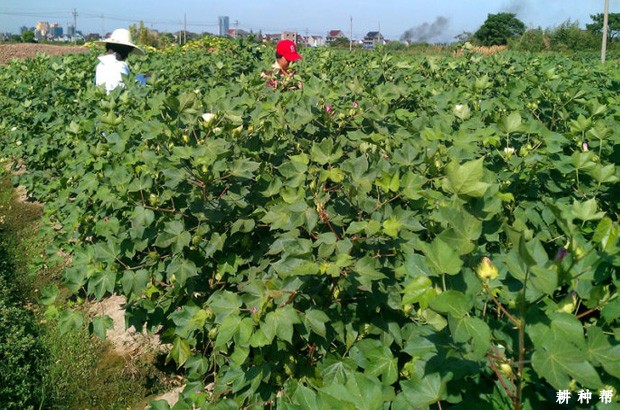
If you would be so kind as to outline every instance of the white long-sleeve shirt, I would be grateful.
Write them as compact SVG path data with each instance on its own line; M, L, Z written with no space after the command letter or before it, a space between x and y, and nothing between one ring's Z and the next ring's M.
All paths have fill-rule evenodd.
M98 57L99 62L96 68L96 72L95 81L96 85L105 85L106 90L108 93L116 87L124 85L122 78L122 75L128 75L130 72L128 64L124 61L118 61L115 54L106 54Z

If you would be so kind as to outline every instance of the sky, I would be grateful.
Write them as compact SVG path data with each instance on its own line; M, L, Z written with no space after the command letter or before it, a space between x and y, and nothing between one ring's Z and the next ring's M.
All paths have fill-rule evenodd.
M147 27L163 31L175 32L183 29L185 22L188 31L218 33L218 16L229 16L230 27L265 33L278 33L282 31L294 31L303 34L326 36L329 30L342 30L348 37L352 27L353 39L361 39L368 31L380 31L386 39L397 40L407 33L414 41L441 42L452 42L455 36L464 32L475 32L484 22L489 14L512 12L529 27L555 27L568 20L579 23L582 28L591 21L590 15L604 12L604 0L318 0L136 0L0 0L0 32L18 33L21 26L34 27L38 21L57 22L65 28L74 21L73 10L77 12L77 29L85 33L105 33L143 21ZM610 0L610 12L620 12L620 0Z

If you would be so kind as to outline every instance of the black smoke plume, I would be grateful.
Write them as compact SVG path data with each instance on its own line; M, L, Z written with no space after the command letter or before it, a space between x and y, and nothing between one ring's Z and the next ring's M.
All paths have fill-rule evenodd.
M449 24L448 18L439 15L433 23L424 23L408 30L400 37L401 41L423 42L427 42L445 33L445 31Z

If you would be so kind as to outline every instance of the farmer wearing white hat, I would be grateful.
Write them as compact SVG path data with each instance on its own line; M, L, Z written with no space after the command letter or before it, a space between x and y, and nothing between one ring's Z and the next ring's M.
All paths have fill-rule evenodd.
M122 76L130 73L129 67L125 60L130 53L140 54L144 54L144 51L132 43L131 34L127 29L115 29L110 37L99 42L105 44L106 48L106 54L98 56L99 62L96 68L96 72L95 81L96 85L104 85L108 93L115 88L123 85L123 81Z

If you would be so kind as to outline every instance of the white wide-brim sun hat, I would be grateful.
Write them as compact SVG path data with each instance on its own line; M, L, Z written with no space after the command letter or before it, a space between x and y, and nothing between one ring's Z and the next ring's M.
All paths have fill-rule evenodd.
M144 55L145 53L143 50L132 42L131 34L129 30L120 28L113 31L109 38L104 39L100 41L96 41L96 43L101 44L109 43L122 45L129 46L133 48L133 53Z

